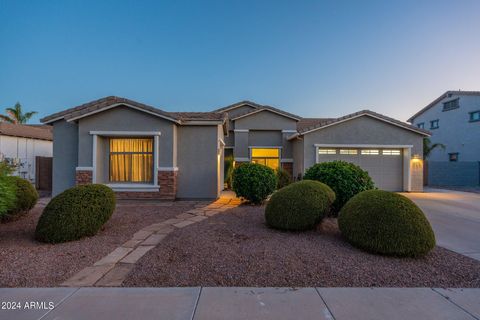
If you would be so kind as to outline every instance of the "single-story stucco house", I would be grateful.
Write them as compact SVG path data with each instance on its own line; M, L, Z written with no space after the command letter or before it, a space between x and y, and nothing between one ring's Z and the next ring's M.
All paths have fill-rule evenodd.
M394 191L422 191L423 185L422 152L424 136L430 136L428 131L368 110L361 111L339 118L303 118L276 108L245 101L209 112L168 112L124 98L107 97L44 117L42 122L53 126L53 195L77 184L94 183L107 184L115 190L119 198L145 198L164 199L187 198L217 198L224 187L224 156L232 155L237 165L246 162L256 162L275 168L281 167L290 172L293 177L299 177L310 167L316 163L335 160L343 160L352 162L367 170L379 188Z

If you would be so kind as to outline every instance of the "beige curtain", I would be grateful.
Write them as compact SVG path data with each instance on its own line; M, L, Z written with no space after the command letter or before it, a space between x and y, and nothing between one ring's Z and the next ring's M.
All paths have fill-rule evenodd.
M153 177L153 140L145 138L132 138L128 139L124 138L110 138L110 182L151 182Z

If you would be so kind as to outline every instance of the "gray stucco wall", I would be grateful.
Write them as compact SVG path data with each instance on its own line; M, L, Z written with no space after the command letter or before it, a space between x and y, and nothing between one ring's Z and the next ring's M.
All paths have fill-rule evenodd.
M313 132L304 135L304 171L316 163L316 157L314 144L371 144L394 145L413 145L412 154L417 154L422 158L423 150L423 136L419 134L373 118L368 116L364 116Z
M469 122L469 112L476 111L480 111L480 96L475 96L455 95L445 98L415 119L412 124L416 126L420 123L424 123L424 128L431 131L432 135L430 139L434 143L442 143L446 146L446 150L436 149L430 155L429 160L434 161L449 161L449 157L448 153L459 153L458 161L480 161L480 149L479 145L480 133L480 122ZM443 103L457 98L459 98L459 108L447 111L443 111ZM439 129L430 129L430 121L439 119Z
M293 165L293 177L296 178L301 174L303 177L304 169L304 140L302 139L294 139L296 140L292 140L293 160L294 160Z
M292 119L270 112L266 111L262 111L246 117L235 120L235 129L265 130L296 130L296 121Z
M282 147L282 136L281 131L256 130L250 130L248 134L248 146L278 146Z
M68 122L61 120L63 121L58 121L53 124L53 148L52 189L52 195L55 196L66 189L74 186L76 182L76 170L78 158L78 129L77 124Z
M254 109L254 107L248 105L244 105L230 110L227 112L229 120L230 119L231 119L245 113L250 111ZM233 130L234 128L234 121L230 120L229 121L229 128Z
M88 132L93 131L160 131L161 135L159 139L159 167L173 167L175 156L174 131L175 124L171 121L154 116L126 107L117 107L79 120L79 135L78 150L80 150L78 157L79 166L92 166L93 136Z
M428 162L428 183L432 186L476 186L480 185L480 162L474 162L472 161L464 162L429 161Z
M217 198L218 194L218 160L217 156L218 140L218 131L217 126L181 126L177 128L178 138L178 158L177 195L178 198Z
M249 138L249 132L242 132L236 131L234 137L235 141L234 148L234 156L236 159L239 158L248 158L249 156L248 142Z

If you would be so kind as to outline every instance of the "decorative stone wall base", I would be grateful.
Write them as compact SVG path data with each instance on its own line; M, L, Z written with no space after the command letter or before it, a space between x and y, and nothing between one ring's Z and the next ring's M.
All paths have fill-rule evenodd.
M123 191L115 192L117 199L146 199L169 200L175 200L176 196L177 186L177 171L158 171L158 183L160 188L158 192L134 191ZM76 184L79 185L89 184L92 183L92 171L84 170L77 170L76 173Z
M90 170L77 170L76 173L76 185L92 184L92 171Z
M423 172L424 174L423 165L423 160L412 160L410 165L411 185L411 192L423 192Z
M282 169L283 169L289 173L293 178L293 163L289 162L283 162L285 163L281 163L281 165Z

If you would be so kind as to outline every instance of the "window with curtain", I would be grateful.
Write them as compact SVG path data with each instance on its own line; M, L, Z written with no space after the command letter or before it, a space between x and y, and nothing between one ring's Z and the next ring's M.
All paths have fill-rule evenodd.
M278 169L279 165L280 157L280 150L276 148L252 148L251 151L251 162L264 165L269 167L273 169Z
M148 183L153 181L153 139L149 138L110 138L109 142L110 150L110 157L109 161L110 167L110 182L121 182L144 183Z

